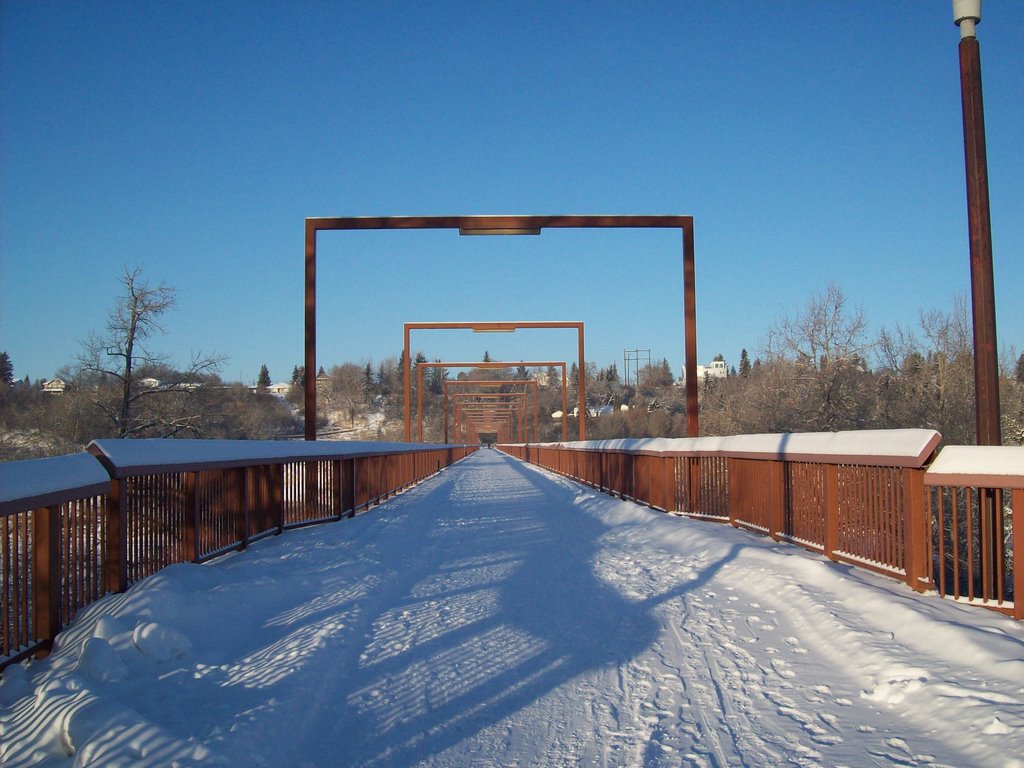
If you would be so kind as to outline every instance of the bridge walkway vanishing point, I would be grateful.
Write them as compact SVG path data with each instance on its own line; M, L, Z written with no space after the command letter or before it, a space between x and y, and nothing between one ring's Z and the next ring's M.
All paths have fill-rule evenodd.
M204 565L178 563L85 609L47 660L8 668L0 694L0 763L20 767L47 756L53 765L124 760L133 765L392 766L596 765L601 766L934 765L1011 765L1024 750L1024 628L1003 616L920 595L878 576L737 530L671 516L602 494L492 450L481 450L373 511L340 523L290 531Z

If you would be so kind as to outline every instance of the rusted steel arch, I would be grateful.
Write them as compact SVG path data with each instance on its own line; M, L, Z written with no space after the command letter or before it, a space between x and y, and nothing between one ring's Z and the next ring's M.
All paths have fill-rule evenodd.
M411 381L410 377L411 357L410 335L413 330L470 330L474 332L513 332L519 329L574 329L577 333L578 359L578 369L581 373L577 381L578 409L578 432L580 440L586 440L586 427L585 359L584 323L580 321L521 321L507 322L478 321L474 322L405 322L404 327L403 367L404 389L404 441L411 442Z
M453 387L474 386L487 388L492 387L528 385L524 388L524 392L532 390L533 398L534 434L534 442L537 442L539 435L539 383L534 379L527 380L457 380L453 381L445 380L443 384L444 406L443 410L444 418L444 443L448 442L449 388ZM419 441L423 443L422 415L418 419L420 426Z
M527 406L528 402L528 392L483 392L455 392L452 396L453 406L460 410L468 409L472 406L501 405L508 404L513 405L516 418L517 432L521 438L520 442L528 442ZM445 417L445 435L447 435L447 407Z
M304 299L305 353L304 399L305 409L305 439L316 440L316 268L317 234L322 231L455 229L462 234L535 234L546 228L600 228L679 229L682 233L684 320L684 356L688 436L698 436L696 348L694 225L692 216L670 215L497 215L491 216L373 217L312 217L305 219Z
M537 434L537 430L539 395L539 385L534 379L525 380L457 381L443 380L444 412L444 442L447 442L449 386L467 386L474 385L484 387L499 387L524 385L524 391L533 388L534 402L535 439ZM424 442L423 413L423 380L421 364L417 364L417 428L418 442ZM433 367L445 367L440 361L436 361Z
M565 361L528 361L506 362L495 361L479 362L462 361L454 362L435 361L416 364L418 369L435 368L477 368L487 370L519 367L534 368L547 368L551 367L560 368L561 372L562 406L562 441L568 440L567 393L567 365ZM420 377L417 384L422 392L422 380Z
M481 427L485 425L493 425L502 427L508 440L512 440L514 433L515 418L512 408L500 409L471 408L464 413L459 413L460 419L456 427L462 438L462 442L466 442L468 437L468 427L473 427L477 432L481 431Z

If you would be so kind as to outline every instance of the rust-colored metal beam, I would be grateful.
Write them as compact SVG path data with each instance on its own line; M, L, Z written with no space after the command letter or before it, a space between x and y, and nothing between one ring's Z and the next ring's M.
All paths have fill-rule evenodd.
M658 228L683 230L684 243L684 274L687 261L692 265L693 217L673 215L569 215L565 216L498 215L492 216L376 217L310 217L305 220L305 372L304 380L305 439L316 440L316 254L317 232L322 231L456 229L462 234L536 234L546 228ZM688 431L694 437L697 433L696 366L696 336L694 303L695 291L690 291L691 268L689 284L684 277L684 320L687 338L685 363L687 387L695 392L687 397ZM585 402L580 411L581 439L585 436ZM581 378L585 388L585 368Z
M692 225L683 229L684 325L685 337L684 372L687 415L687 437L699 437L698 403L696 316L695 301L696 295L695 278L694 234Z
M975 36L961 38L959 48L969 235L970 271L973 320L975 385L976 389L976 440L979 445L1001 445L1001 427L992 246L986 148L979 44Z
M663 215L561 215L546 216L530 215L456 215L446 216L334 217L312 217L306 220L312 222L318 230L405 230L428 229L456 229L467 233L505 230L511 233L554 228L650 228L685 229L692 226L693 216Z

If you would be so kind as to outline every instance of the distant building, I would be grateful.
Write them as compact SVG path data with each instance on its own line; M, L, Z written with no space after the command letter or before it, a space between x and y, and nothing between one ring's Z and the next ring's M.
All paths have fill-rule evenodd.
M557 375L554 377L550 376L548 372L544 370L536 370L531 377L537 383L540 388L547 388L551 386L561 386L561 376Z
M700 365L697 366L697 376L698 382L702 382L707 378L726 378L728 374L727 363L723 360L714 360L706 366Z
M58 378L44 381L42 385L42 389L43 393L60 395L65 393L66 387L66 383L62 380Z
M269 393L281 396L287 395L292 390L292 384L283 382L270 385L266 390Z

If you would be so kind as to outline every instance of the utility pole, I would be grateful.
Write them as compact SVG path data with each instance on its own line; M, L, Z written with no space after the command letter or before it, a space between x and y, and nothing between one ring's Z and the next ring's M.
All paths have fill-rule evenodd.
M960 29L959 57L963 120L970 254L971 293L972 297L976 414L976 442L980 445L1001 445L1001 433L993 265L985 132L979 44L976 35L976 27L981 19L981 0L953 0L954 20Z

